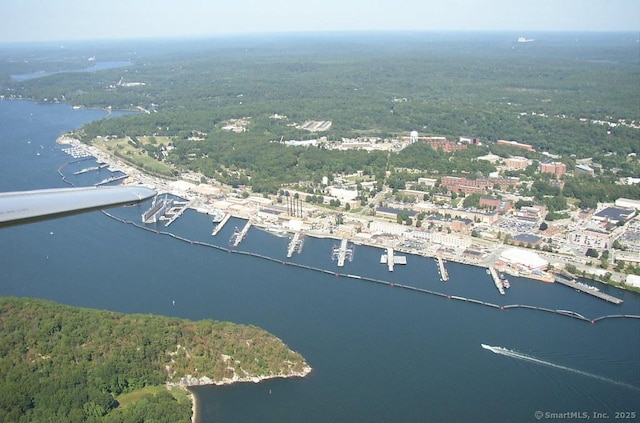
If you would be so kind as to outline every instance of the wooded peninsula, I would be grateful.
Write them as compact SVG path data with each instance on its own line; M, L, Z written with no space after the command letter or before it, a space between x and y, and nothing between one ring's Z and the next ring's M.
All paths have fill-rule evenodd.
M54 421L77 422L108 422L155 421L191 422L192 405L185 387L200 384L220 384L280 377L304 376L311 370L301 355L290 350L280 339L256 327L209 320L194 322L181 319L139 314L127 315L120 313L61 305L50 301L27 298L0 297L0 387L0 422L29 422Z

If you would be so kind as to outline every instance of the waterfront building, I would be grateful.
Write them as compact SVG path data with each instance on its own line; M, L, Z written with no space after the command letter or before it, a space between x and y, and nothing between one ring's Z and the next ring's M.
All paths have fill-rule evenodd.
M501 260L508 265L517 269L523 269L529 271L544 271L548 266L548 261L541 258L536 252L515 248L510 248L501 253L500 260Z
M627 275L626 282L626 284L637 288L640 288L640 276L634 275Z

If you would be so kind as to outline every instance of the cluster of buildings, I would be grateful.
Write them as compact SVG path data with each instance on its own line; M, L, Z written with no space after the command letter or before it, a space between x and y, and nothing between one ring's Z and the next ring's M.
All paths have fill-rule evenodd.
M481 178L473 179L464 177L448 176L443 176L441 179L441 185L445 186L450 191L459 193L463 192L466 194L481 193L485 193L497 186L502 190L519 185L519 178L511 177L513 178Z
M585 219L578 229L570 234L570 240L574 245L601 250L609 249L613 245L614 241L623 236L627 229L623 225L635 217L640 206L640 200L618 199L614 206L606 206L601 208L593 213L582 213L581 217Z

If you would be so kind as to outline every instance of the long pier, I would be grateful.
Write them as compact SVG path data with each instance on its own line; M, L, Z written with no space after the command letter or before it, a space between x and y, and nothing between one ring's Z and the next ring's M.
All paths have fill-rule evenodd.
M490 266L488 269L496 287L501 295L505 295L505 293L502 281L500 279L498 274L493 266Z
M437 259L439 269L441 278L443 282L445 282L449 280L449 276L444 264L443 260L441 256L438 256Z
M231 215L229 214L225 214L224 218L215 226L213 230L211 235L214 236L216 236L228 221L230 219Z
M615 297L597 290L597 288L575 282L574 280L570 280L565 277L561 275L556 274L554 277L555 282L559 283L585 293L614 304L619 305L623 303L622 299Z
M344 262L346 258L348 240L345 238L341 240L341 244L339 248L338 259L338 267L340 267L344 266Z

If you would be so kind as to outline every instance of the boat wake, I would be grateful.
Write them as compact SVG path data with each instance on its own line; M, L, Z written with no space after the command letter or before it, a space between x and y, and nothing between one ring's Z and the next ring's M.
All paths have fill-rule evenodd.
M497 354L513 358L538 364L554 368L563 370L609 383L629 389L640 392L640 388L636 386L587 372L565 366L546 361L512 350L497 346L492 346L484 344L480 344L483 348Z

